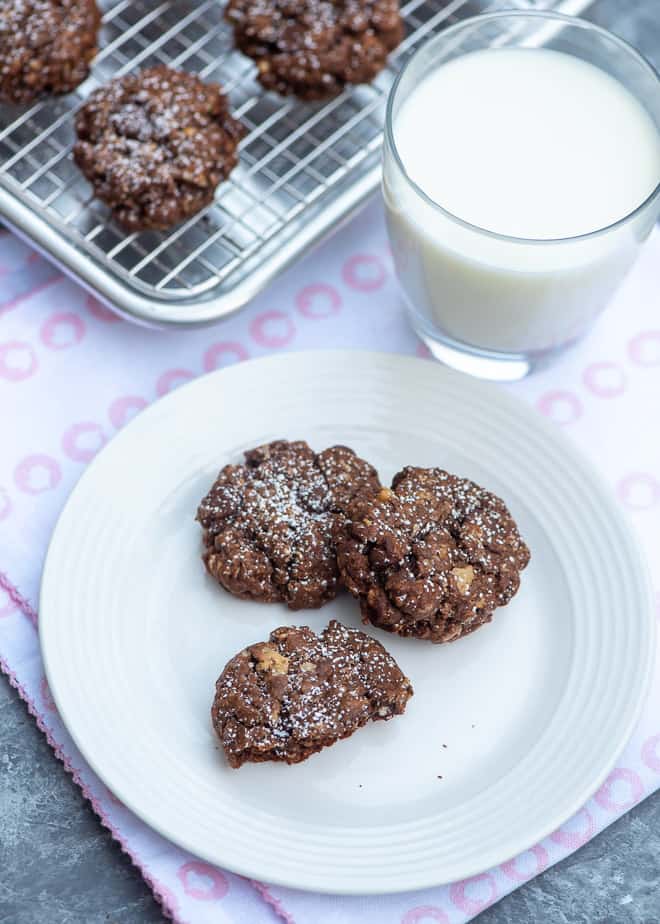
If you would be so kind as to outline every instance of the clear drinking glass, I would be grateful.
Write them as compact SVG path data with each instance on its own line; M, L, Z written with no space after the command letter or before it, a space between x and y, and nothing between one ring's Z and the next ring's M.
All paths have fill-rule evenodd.
M389 234L395 266L413 326L436 358L461 370L492 379L514 379L522 377L581 336L590 327L633 262L660 214L660 182L644 202L614 223L574 237L537 240L513 237L485 230L444 209L442 202L433 201L408 175L396 146L394 126L399 108L420 82L437 67L459 56L495 46L503 48L542 47L578 56L618 80L646 109L660 131L660 79L652 66L624 41L586 21L557 14L534 12L507 12L481 15L450 27L422 47L403 68L391 92L386 117L383 170L383 188Z

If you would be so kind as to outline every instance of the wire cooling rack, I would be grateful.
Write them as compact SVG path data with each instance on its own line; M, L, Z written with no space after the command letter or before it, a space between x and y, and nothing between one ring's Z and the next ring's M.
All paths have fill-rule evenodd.
M519 8L561 6L551 0L517 0L505 3L465 0L403 0L402 9L407 31L405 40L391 57L387 68L369 85L353 87L327 103L310 105L262 91L252 62L233 48L231 30L224 21L221 0L104 0L100 51L88 80L69 96L43 100L25 110L0 106L0 217L120 313L144 323L190 325L215 320L242 306L277 273L356 208L377 188L384 113L388 91L401 65L427 37L460 18L504 6ZM169 232L126 234L112 220L106 207L96 199L72 160L73 116L82 101L98 86L133 69L159 63L181 68L222 84L230 98L233 111L249 130L240 147L240 163L228 180L219 187L213 205Z

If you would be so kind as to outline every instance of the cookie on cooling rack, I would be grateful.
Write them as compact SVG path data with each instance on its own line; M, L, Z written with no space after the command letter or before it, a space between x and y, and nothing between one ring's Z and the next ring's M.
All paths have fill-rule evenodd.
M341 576L348 590L359 600L364 621L402 636L412 636L438 643L452 641L471 632L491 620L494 609L508 603L519 588L520 576L531 556L504 501L471 481L440 470L408 467L395 476L391 489L385 488L368 499L360 498L350 505L347 517L336 533L337 558Z
M385 720L404 712L408 700L413 694L412 686L393 659L379 642L362 632L333 621L317 636L309 627L282 627L271 632L269 641L247 647L229 661L217 682L211 720L230 765L236 769L246 762L279 761L294 764L350 735L371 720Z
M245 464L224 466L198 510L197 517L204 530L204 561L209 574L233 595L265 602L286 602L290 609L317 608L335 597L338 590L338 576L333 531L342 520L351 501L363 494L373 494L380 486L376 470L347 447L334 446L317 454L304 442L276 441L245 453Z
M130 232L150 229L165 230L198 212L212 202L217 185L228 176L237 163L237 146L243 134L243 126L230 115L226 98L218 84L206 84L194 75L160 65L113 80L93 93L76 116L77 142L74 147L74 160L93 187L96 196L109 206L118 223Z
M27 104L44 94L64 94L74 89L88 76L90 63L97 51L97 34L100 24L100 15L95 0L1 0L0 5L0 102L15 104Z
M265 88L285 95L292 94L304 100L318 100L336 95L348 84L368 83L384 68L389 53L401 42L404 32L398 0L288 0L229 0L224 16L233 25L236 47L256 62L260 81Z

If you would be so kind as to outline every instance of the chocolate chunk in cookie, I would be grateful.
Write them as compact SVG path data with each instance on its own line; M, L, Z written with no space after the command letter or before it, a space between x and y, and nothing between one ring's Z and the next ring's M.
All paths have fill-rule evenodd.
M74 160L94 188L95 194L109 206L119 224L129 231L170 228L211 203L218 184L228 176L237 163L237 147L243 132L243 126L230 115L226 98L217 84L205 84L196 76L160 65L112 81L93 93L77 115L76 130L79 139L74 148Z
M272 632L269 641L247 647L229 661L217 682L212 711L212 722L230 765L236 769L246 762L281 761L291 764L300 762L321 749L351 735L370 720L388 719L403 712L413 691L410 682L380 643L362 632L333 621L318 637L310 628L279 628Z
M97 34L100 24L100 15L95 0L0 0L0 102L27 104L44 94L64 94L74 89L88 76L90 63L97 51Z
M204 530L204 559L208 572L226 589L237 596L266 602L283 601L292 609L315 608L334 598L338 589L338 576L333 531L342 520L349 504L359 495L378 491L379 483L376 470L347 447L335 446L317 454L304 442L277 441L245 453L245 465L229 465L222 469L207 496L202 500L197 516Z
M323 99L338 94L347 85L370 82L385 66L388 55L401 41L405 32L397 0L242 0L229 0L225 15L234 28L236 46L244 53L256 61L262 86L282 94L294 94L305 100Z
M337 528L336 540L339 569L346 587L359 600L364 621L403 636L412 636L438 643L452 641L490 621L494 609L509 602L519 588L520 572L528 563L530 554L503 500L472 482L438 469L406 468L394 477L391 490L386 488L367 499L357 499L349 509L349 518Z

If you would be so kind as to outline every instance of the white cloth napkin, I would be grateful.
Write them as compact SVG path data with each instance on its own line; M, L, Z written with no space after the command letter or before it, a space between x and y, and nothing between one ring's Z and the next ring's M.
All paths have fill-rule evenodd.
M132 416L167 391L196 376L231 363L277 351L322 348L367 349L426 355L404 318L387 245L380 203L375 202L348 226L272 285L241 314L213 327L194 331L148 331L119 320L9 233L0 233L0 666L20 693L56 752L82 788L105 825L139 867L169 916L182 924L283 920L300 924L460 924L530 878L567 855L660 785L660 671L656 672L648 704L637 730L609 779L579 813L546 840L518 858L465 882L419 892L374 898L321 896L255 883L196 860L158 836L120 804L86 765L59 719L45 684L36 631L39 580L47 544L58 514L86 463ZM657 434L660 391L660 235L656 230L637 265L590 336L548 370L509 388L567 431L607 479L632 520L651 566L655 587L660 590L660 441Z

